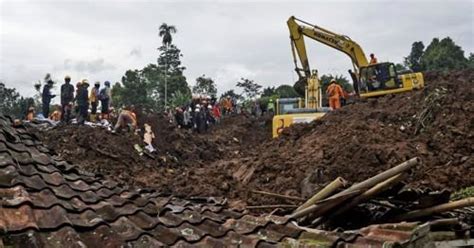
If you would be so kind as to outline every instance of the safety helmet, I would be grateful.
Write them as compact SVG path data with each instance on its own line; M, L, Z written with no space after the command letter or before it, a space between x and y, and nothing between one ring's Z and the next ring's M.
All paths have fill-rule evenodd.
M83 79L82 82L82 84L87 84L88 85L89 84L87 79Z
M200 108L196 108L195 111L196 112L200 112Z
M200 104L195 104L197 105L194 107L199 108L201 107Z
M330 83L336 83L336 80L335 79L331 79Z
M208 109L212 109L212 106L210 105L208 105Z
M71 77L68 75L66 75L64 79L67 80L67 79L71 80Z
M31 105L28 109L29 112L33 112L34 111L34 107L32 106Z

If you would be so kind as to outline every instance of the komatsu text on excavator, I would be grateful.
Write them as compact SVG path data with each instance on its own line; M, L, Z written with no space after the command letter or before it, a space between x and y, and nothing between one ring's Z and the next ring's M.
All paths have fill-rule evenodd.
M338 34L318 26L303 21L292 16L287 22L290 33L291 46L294 62L299 79L294 86L295 90L302 96L304 96L304 103L299 99L281 99L277 100L276 116L273 119L273 137L277 137L283 129L295 123L304 122L309 122L317 118L321 118L329 109L322 107L321 98L321 86L316 70L311 70L309 64L306 50L304 36L308 37L344 53L349 56L353 65L353 70L348 70L352 79L355 92L361 98L373 97L410 91L414 89L420 89L424 87L424 81L422 73L414 73L410 71L400 72L397 71L394 64L389 62L370 64L361 47L347 36ZM298 66L298 57L300 62L301 67Z

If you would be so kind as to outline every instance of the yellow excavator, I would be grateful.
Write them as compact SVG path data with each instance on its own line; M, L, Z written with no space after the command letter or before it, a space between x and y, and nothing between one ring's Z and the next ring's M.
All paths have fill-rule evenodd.
M369 64L366 56L360 45L345 35L341 35L315 25L296 18L293 16L288 19L287 23L290 33L292 53L299 80L294 85L295 91L304 97L304 105L301 109L302 104L298 104L299 107L295 107L298 100L286 99L277 100L276 116L273 119L273 137L277 137L282 130L294 123L307 122L322 117L328 109L322 107L321 100L321 87L316 70L311 70L309 65L304 38L305 36L342 52L349 56L353 65L353 71L349 69L355 92L361 98L373 97L410 91L424 87L424 81L422 73L414 73L410 71L397 72L395 65L390 62L385 62L373 64ZM298 67L298 57L302 67Z

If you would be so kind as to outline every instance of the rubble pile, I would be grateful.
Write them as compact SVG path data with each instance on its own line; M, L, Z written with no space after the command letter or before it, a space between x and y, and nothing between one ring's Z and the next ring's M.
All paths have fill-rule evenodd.
M474 131L473 70L425 73L425 86L423 90L358 101L309 124L297 124L286 130L279 139L270 139L270 129L268 120L237 116L224 118L222 123L206 134L198 135L177 128L160 116L143 114L138 114L139 124L150 123L157 137L154 144L158 151L151 156L138 154L132 145L141 143L141 136L125 135L115 135L103 129L84 127L59 127L40 133L45 144L66 159L89 171L100 173L115 180L143 187L151 187L164 194L182 197L203 196L223 196L228 198L231 205L242 207L249 205L288 204L284 199L252 193L257 190L292 196L306 199L339 176L352 183L359 182L388 169L413 157L420 157L423 162L415 167L405 180L407 186L429 192L429 189L455 191L474 185L474 174L473 141Z

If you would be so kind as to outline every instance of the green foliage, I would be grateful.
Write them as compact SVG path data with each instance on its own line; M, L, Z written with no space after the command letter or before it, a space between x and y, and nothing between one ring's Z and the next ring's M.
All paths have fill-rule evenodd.
M276 88L275 92L279 97L280 98L292 98L299 97L299 95L292 86L283 84L285 85L281 85L277 88Z
M468 59L469 68L474 69L474 53L470 53L470 55Z
M271 86L267 87L263 89L261 97L263 98L264 97L268 97L272 96L276 94L276 88L274 87L269 87Z
M406 57L405 58L404 64L409 68L415 72L418 72L422 70L421 59L424 52L424 44L420 41L412 43L412 48L410 54Z
M470 187L465 188L455 192L452 194L451 195L451 199L452 201L459 200L470 197L474 197L474 186L470 186Z
M172 25L169 25L165 23L162 23L159 28L159 36L162 37L162 42L163 46L167 46L171 44L172 42L172 33L176 33L177 31L176 27Z
M204 74L196 79L196 84L193 88L193 93L198 94L202 94L210 96L215 96L217 93L216 83L209 77L206 77Z
M25 118L27 110L30 106L34 106L34 102L33 98L25 98L21 96L14 88L7 88L4 83L0 82L0 99L2 99L0 102L0 113L11 116L15 118Z
M421 63L424 70L437 70L460 69L464 69L468 67L468 59L464 57L464 52L461 47L456 45L452 39L447 37L440 41L436 38L428 45L421 59Z
M404 64L398 63L394 65L396 66L395 67L396 71L404 71L409 69L403 65Z
M231 90L229 90L225 92L221 95L221 98L225 98L225 97L229 96L234 99L240 100L244 98L240 95L236 93L235 92L232 88Z
M158 48L159 54L156 64L150 64L140 70L128 70L122 78L122 85L114 85L112 92L114 105L134 105L152 110L159 111L163 109L165 105L165 91L167 92L168 102L179 102L181 97L186 96L190 96L191 92L185 77L183 73L186 68L181 63L181 59L182 55L180 50L175 45L171 44L171 38L166 36L166 32L175 33L177 28L163 24L160 28L159 36L163 37L163 45Z
M262 86L256 83L252 80L241 78L239 82L237 82L236 86L242 88L243 90L243 94L245 94L246 95L248 99L250 99L254 98L259 95Z
M177 91L171 96L170 105L172 107L184 106L189 103L192 96L191 96L190 92L185 92Z

